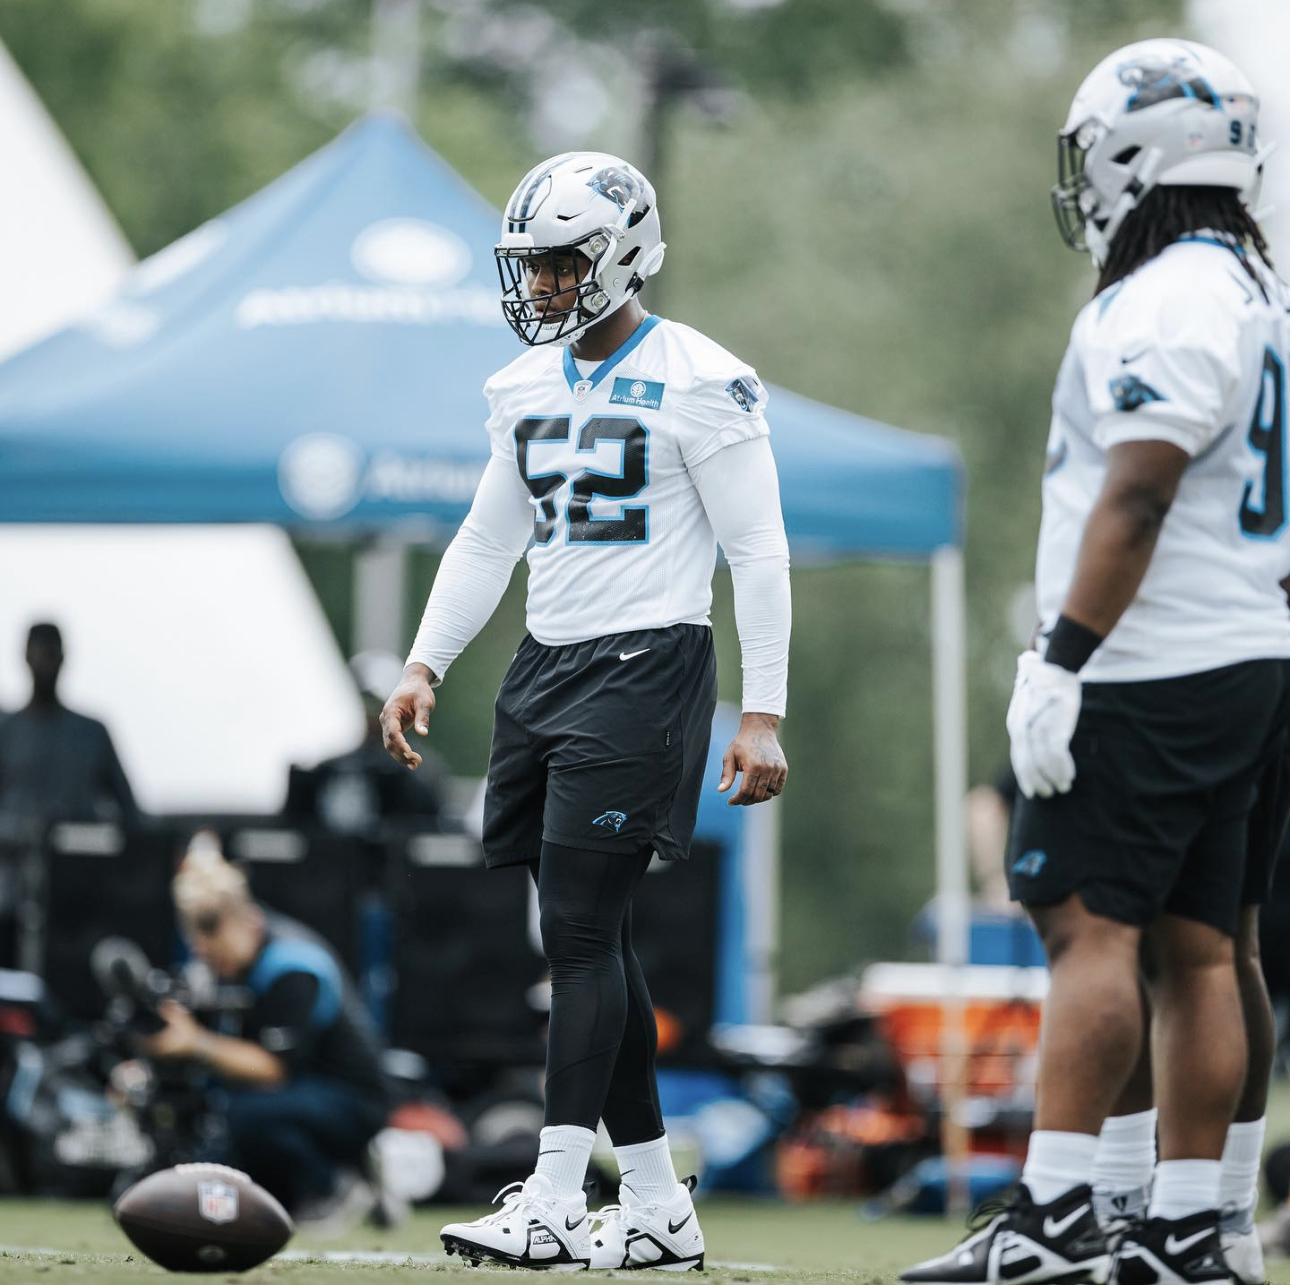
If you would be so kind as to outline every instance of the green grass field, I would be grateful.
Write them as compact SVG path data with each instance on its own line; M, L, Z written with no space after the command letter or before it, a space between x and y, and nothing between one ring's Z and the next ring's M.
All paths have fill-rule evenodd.
M774 1201L716 1199L703 1202L701 1212L708 1247L709 1277L725 1281L865 1281L891 1278L901 1266L950 1244L959 1235L955 1225L934 1219L895 1218L878 1222L863 1221L853 1203L786 1204ZM0 1280L22 1282L96 1281L117 1285L169 1275L136 1255L103 1206L85 1203L13 1201L0 1203ZM459 1214L451 1209L430 1209L394 1232L357 1231L339 1241L294 1240L285 1254L240 1279L309 1283L389 1281L392 1273L433 1272L444 1285L480 1281L481 1275L507 1274L506 1269L465 1269L439 1252L438 1227ZM327 1261L326 1255L350 1255L347 1261ZM42 1252L14 1252L14 1246Z
M756 1285L893 1282L899 1268L946 1249L963 1234L958 1221L900 1216L874 1221L863 1218L855 1201L793 1204L772 1200L713 1198L699 1205L706 1238L709 1280ZM165 1279L169 1274L138 1256L114 1223L106 1205L88 1202L0 1200L0 1282L39 1285L89 1281L111 1285ZM297 1237L279 1257L251 1273L219 1279L291 1285L352 1285L365 1281L389 1282L396 1274L435 1273L437 1285L479 1285L490 1278L514 1279L502 1268L468 1269L441 1254L437 1233L441 1224L461 1216L476 1217L482 1210L425 1209L396 1231L358 1230L339 1240L320 1241ZM1290 1137L1290 1082L1278 1080L1269 1103L1269 1143ZM1268 1262L1271 1285L1290 1285L1290 1259Z
M826 1202L798 1205L772 1201L715 1199L702 1202L701 1213L708 1247L709 1279L725 1282L778 1283L891 1281L900 1267L948 1247L961 1234L958 1225L940 1219L897 1217L872 1222L861 1218L854 1203ZM46 1285L82 1280L117 1285L165 1278L168 1274L140 1258L117 1229L105 1207L89 1203L0 1201L0 1281ZM450 1209L432 1209L393 1232L358 1231L339 1241L294 1240L283 1256L242 1277L226 1276L221 1279L306 1285L391 1280L393 1276L432 1272L443 1285L475 1285L491 1276L510 1276L503 1268L464 1269L438 1251L437 1227L458 1214ZM1270 1264L1273 1285L1290 1285L1290 1263Z

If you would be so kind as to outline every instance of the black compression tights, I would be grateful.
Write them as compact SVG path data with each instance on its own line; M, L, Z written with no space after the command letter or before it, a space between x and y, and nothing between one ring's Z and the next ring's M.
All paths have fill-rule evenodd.
M594 1130L602 1117L615 1145L630 1145L658 1139L664 1132L654 1072L658 1033L645 979L631 943L631 899L649 863L649 852L634 856L578 850L544 842L534 877L537 883L542 940L551 975L552 997L547 1056L545 1122L549 1125L577 1125Z

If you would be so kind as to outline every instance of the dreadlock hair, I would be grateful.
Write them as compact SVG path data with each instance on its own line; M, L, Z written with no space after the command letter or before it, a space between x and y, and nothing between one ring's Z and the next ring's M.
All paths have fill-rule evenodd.
M1154 187L1126 217L1112 240L1106 263L1102 267L1095 294L1125 278L1182 237L1207 229L1233 238L1235 246L1254 252L1268 269L1273 266L1264 236L1235 189L1210 186L1160 186ZM1246 255L1239 255L1242 266L1266 298L1264 287Z

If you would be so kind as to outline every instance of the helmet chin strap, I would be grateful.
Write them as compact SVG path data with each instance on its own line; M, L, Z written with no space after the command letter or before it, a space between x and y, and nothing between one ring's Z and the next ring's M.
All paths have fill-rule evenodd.
M1085 235L1091 256L1099 269L1105 266L1115 236L1125 219L1154 184L1156 174L1163 156L1161 149L1153 147L1144 149L1144 155L1129 184L1120 194L1106 219L1104 227L1098 227L1091 218L1086 220Z
M1254 173L1252 179L1240 195L1240 199L1256 222L1260 222L1269 217L1275 210L1274 204L1258 205L1262 194L1264 175L1264 167L1267 159L1278 148L1278 143L1275 141L1261 145L1254 157Z

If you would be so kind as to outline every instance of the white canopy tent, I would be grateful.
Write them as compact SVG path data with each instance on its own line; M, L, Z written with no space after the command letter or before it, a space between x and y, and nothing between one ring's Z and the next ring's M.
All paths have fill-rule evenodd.
M282 804L288 766L348 749L363 732L360 700L287 536L271 526L164 528L74 526L0 526L0 712L25 702L28 688L22 657L26 627L39 618L61 624L69 659L62 689L68 704L107 722L142 806L152 811L270 811ZM0 209L0 359L99 309L119 290L134 262L128 244L67 143L6 50L0 46L0 170L6 178ZM288 719L273 715L286 691L308 691Z

